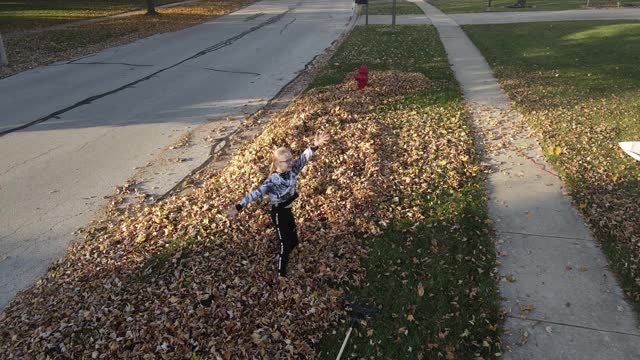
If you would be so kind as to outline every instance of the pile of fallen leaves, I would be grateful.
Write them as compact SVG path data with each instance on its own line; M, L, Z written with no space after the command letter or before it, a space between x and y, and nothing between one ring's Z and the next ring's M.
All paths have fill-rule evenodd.
M389 71L371 73L370 87L356 92L354 82L312 90L274 117L261 134L243 147L222 171L209 173L202 186L189 194L174 196L111 222L103 229L91 233L88 240L71 248L66 257L56 262L35 285L19 294L0 317L0 358L105 358L124 357L161 358L248 358L313 357L313 345L326 330L346 318L340 291L332 287L343 281L357 286L364 276L359 259L366 254L358 239L377 236L392 219L422 220L421 201L436 201L439 193L453 192L480 170L466 155L469 139L463 128L449 133L438 125L443 121L465 121L451 116L445 109L431 108L427 114L410 107L393 110L393 104L409 94L430 88L430 81L420 74ZM301 244L292 254L288 280L280 282L276 274L277 246L266 199L252 204L235 219L229 219L224 212L268 176L272 149L285 145L298 154L308 146L312 135L320 130L331 135L331 140L306 167L299 181L300 198L294 205ZM427 194L419 197L406 196L415 193Z

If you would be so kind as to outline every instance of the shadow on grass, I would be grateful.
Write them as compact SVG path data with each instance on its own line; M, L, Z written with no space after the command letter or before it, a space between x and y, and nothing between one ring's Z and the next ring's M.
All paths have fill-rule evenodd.
M396 70L422 73L434 82L443 82L450 83L453 79L453 74L446 59L446 55L438 38L434 26L416 25L398 25L395 32L391 32L388 25L370 25L366 27L356 27L331 60L323 72L316 77L309 88L313 88L341 82L347 74L355 72L364 62L370 70ZM422 46L413 46L417 43Z
M637 65L640 60L640 22L620 21L582 21L578 22L557 22L529 24L492 25L464 26L465 30L489 62L507 90L521 88L526 89L535 101L523 105L536 109L553 104L579 103L584 100L605 99L615 96L624 98L637 99L640 91L640 69Z
M456 354L458 358L475 358L481 354L488 356L500 351L499 335L497 331L499 300L494 279L491 274L495 265L494 247L489 228L483 220L487 218L482 198L483 190L476 181L454 194L443 193L429 199L434 206L423 209L426 220L422 223L411 223L401 220L391 223L380 239L365 240L363 244L368 250L368 256L362 260L368 274L360 288L345 287L355 304L364 304L377 312L369 319L355 327L346 349L347 357L375 357L399 359L434 358L449 351ZM323 338L316 350L320 359L332 359L336 356L350 323L346 318L343 326ZM424 286L424 295L420 294L420 286Z
M361 287L354 288L348 284L336 284L350 294L350 300L376 310L376 314L369 320L357 326L351 336L343 358L360 357L392 358L397 359L436 358L450 352L461 358L474 358L476 353L490 357L499 350L498 310L499 299L492 271L495 266L495 247L489 231L481 178L468 178L454 190L447 186L435 190L433 194L407 194L407 197L421 197L428 206L421 208L426 220L418 223L410 223L402 219L395 219L377 240L362 240L369 254L361 261L367 275ZM430 91L410 96L400 103L390 104L385 111L391 112L409 106L428 108L443 108L453 114L459 111L461 95L436 32L432 26L398 26L395 33L389 32L389 26L373 26L356 28L330 61L325 70L312 82L312 87L336 83L353 74L362 63L366 63L370 70L394 69L422 73L434 82ZM343 325L324 336L315 349L320 359L335 359L350 324L350 319L344 319ZM424 294L419 294L419 284L424 285Z
M640 310L640 284L638 280L640 264L640 247L637 242L640 232L640 207L637 200L640 196L640 165L622 153L616 144L620 141L636 140L640 138L640 70L637 65L640 61L640 21L580 21L529 24L477 26L465 26L466 31L491 64L502 84L516 103L530 125L537 130L543 149L556 146L562 150L561 155L546 155L571 189L572 195L602 245L611 266L636 310Z

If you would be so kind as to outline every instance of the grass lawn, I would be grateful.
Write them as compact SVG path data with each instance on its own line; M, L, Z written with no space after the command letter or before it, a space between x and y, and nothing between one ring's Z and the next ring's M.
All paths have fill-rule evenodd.
M623 153L616 144L621 141L640 141L640 70L637 65L640 61L640 22L604 21L580 21L576 22L505 25L465 26L465 30L490 63L498 79L529 123L537 132L543 148L568 185L578 207L586 217L609 258L610 267L617 273L625 292L640 312L640 172L640 163ZM561 148L560 154L554 153L551 148Z
M491 0L491 11L497 12L514 11L553 11L560 10L581 9L586 7L587 0L527 0L527 8L517 9L507 7L515 4L517 0ZM431 3L446 13L465 13L484 12L488 5L488 0L430 0ZM589 0L590 7L613 7L617 6L617 1L613 2L606 0ZM622 5L637 4L639 2L626 1L621 1Z
M369 3L369 15L392 15L392 2L386 1L373 1ZM423 14L423 12L418 6L413 3L405 1L398 1L396 4L396 14L398 15L419 14ZM363 11L364 14L364 8Z
M414 359L489 359L501 352L495 250L486 211L482 171L461 101L461 94L435 30L432 26L399 26L393 34L387 26L357 27L309 90L271 118L255 137L245 140L222 170L208 168L193 176L194 190L124 213L109 208L104 219L87 228L85 241L74 244L34 285L20 293L0 315L0 359L32 355L44 358L142 358L150 355L166 359L329 358L336 355L349 319L343 302L354 301L374 308L378 314L355 331L346 352L371 358ZM321 147L298 181L301 196L294 205L300 244L291 256L286 280L276 276L278 246L266 199L253 203L232 219L225 211L262 182L272 165L272 149L286 144L299 155L319 131L329 134L331 142ZM371 65L371 86L357 92L350 73L364 61Z
M371 320L359 325L353 332L343 358L436 359L440 356L459 359L492 358L500 351L498 323L499 301L495 279L495 250L487 220L481 173L477 167L475 172L465 174L461 181L452 181L454 170L436 174L429 188L418 191L406 189L405 197L398 202L421 200L418 208L424 219L418 223L395 219L378 239L363 239L368 255L362 260L367 276L359 288L343 283L342 288L356 302L376 310ZM425 158L433 158L443 151L447 143L454 147L452 136L463 140L456 152L465 161L477 164L478 160L461 105L461 93L435 29L431 26L398 26L396 34L391 33L388 26L356 27L324 70L315 80L312 86L321 86L338 82L350 74L362 63L366 63L370 70L394 69L422 73L433 81L433 88L399 102L389 103L384 112L391 118L397 109L408 109L420 115L396 126L425 128L428 135L418 140L419 144L433 144L432 151L424 154ZM321 359L335 359L349 325L348 321L325 336L315 350ZM420 165L403 169L410 174L417 174L424 170ZM455 168L463 164L453 158L437 162L451 164Z
M0 67L0 79L28 69L58 61L67 60L97 52L110 47L126 44L158 33L175 31L201 23L213 17L227 14L250 4L254 0L207 0L196 3L164 9L159 9L161 16L134 15L92 24L70 27L58 30L52 30L36 33L23 33L3 37L10 65Z
M146 3L142 1L116 0L98 0L94 1L80 0L0 0L0 33L4 33L54 25L97 17L107 16L128 11L146 8ZM178 0L156 0L156 6L174 2Z

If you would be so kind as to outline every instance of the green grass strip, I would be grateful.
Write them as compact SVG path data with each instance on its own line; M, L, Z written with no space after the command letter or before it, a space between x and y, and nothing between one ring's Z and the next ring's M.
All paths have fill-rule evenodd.
M356 302L377 310L365 328L355 327L343 358L437 359L439 355L454 355L456 359L492 358L500 352L498 323L499 301L495 279L495 249L488 225L483 183L480 176L468 178L456 186L447 183L448 175L443 173L438 183L442 185L430 193L406 194L407 198L421 197L426 200L421 210L426 219L416 225L397 220L385 230L381 238L363 240L370 254L362 261L367 273L363 287L353 288L347 284L341 285ZM398 103L389 104L388 110L407 108L415 109L429 119L438 118L438 136L460 131L465 132L471 161L477 162L470 131L463 116L461 92L448 63L447 57L434 26L404 26L391 33L388 26L357 27L344 42L325 70L314 81L314 86L336 83L352 73L362 62L374 70L395 69L422 73L434 81L434 87ZM320 359L335 359L350 323L346 318L344 325L326 335L316 349ZM417 289L424 286L424 295Z
M530 11L554 11L563 10L582 9L586 8L587 0L527 0L526 4L527 8L508 8L518 2L515 0L492 0L490 11L495 12ZM431 0L430 2L444 12L449 14L458 13L469 13L486 12L489 5L488 0ZM589 8L610 7L617 7L618 2L612 2L608 0L589 0ZM621 6L628 6L640 4L638 1L621 1Z
M393 12L393 6L392 2L388 2L369 2L369 15L391 15ZM423 12L418 6L413 3L401 1L396 2L396 14L400 15L423 14ZM364 9L363 12L364 15Z

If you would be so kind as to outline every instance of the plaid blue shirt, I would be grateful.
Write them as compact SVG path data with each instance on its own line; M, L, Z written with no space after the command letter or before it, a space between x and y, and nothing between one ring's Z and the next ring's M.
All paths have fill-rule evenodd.
M249 203L258 199L266 193L269 197L272 205L276 206L291 199L294 195L296 191L296 182L299 174L311 158L314 152L311 148L308 148L293 162L291 171L283 173L273 173L256 189L252 191L239 202L241 208L246 207Z

